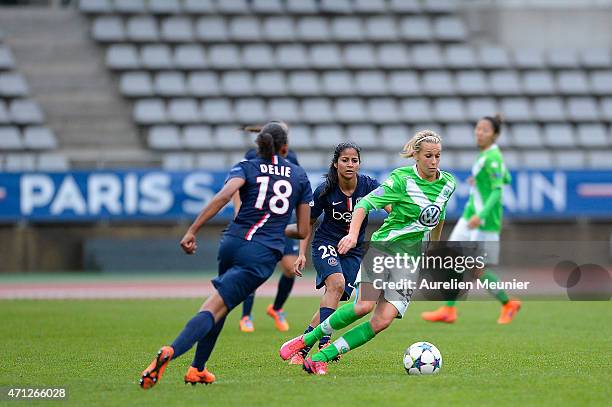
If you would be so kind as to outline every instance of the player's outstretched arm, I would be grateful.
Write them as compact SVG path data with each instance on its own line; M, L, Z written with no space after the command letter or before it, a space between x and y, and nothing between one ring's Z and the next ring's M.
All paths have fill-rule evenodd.
M196 219L189 228L180 243L183 250L188 254L193 254L197 248L195 236L200 229L208 220L214 216L231 200L233 195L244 185L245 181L243 178L231 178L224 186L211 200L202 210Z
M303 239L307 238L310 233L311 228L310 217L310 205L307 203L302 203L296 206L296 211L297 223L295 224L288 225L285 230L285 236L295 239Z
M353 213L352 218L350 225L348 234L339 241L338 248L338 252L341 254L346 254L348 251L356 246L359 234L360 229L367 215L366 210L362 207L356 207Z

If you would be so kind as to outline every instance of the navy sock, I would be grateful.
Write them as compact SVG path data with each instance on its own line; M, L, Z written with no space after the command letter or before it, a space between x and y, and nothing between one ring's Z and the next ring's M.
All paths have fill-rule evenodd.
M204 370L205 365L208 360L210 356L220 333L223 328L224 323L226 318L224 317L216 323L213 329L202 339L198 342L195 353L194 359L191 365L196 368L200 371Z
M306 356L309 352L312 347L310 346L306 346L301 350L300 351L301 355L305 358ZM306 334L314 330L314 328L310 325L305 329L304 334Z
M208 334L215 324L213 314L209 311L202 311L195 315L185 326L183 330L171 345L174 350L173 360L186 352L198 341Z
M326 307L321 307L320 310L320 323L324 322L334 311L335 313L335 309ZM324 335L319 341L319 347L321 347L328 343L330 340L330 335Z
M283 274L279 280L277 292L273 305L273 309L277 311L283 308L283 306L290 294L295 281L295 277L288 277Z
M256 294L252 293L243 301L243 306L242 317L251 315L254 302L255 295Z

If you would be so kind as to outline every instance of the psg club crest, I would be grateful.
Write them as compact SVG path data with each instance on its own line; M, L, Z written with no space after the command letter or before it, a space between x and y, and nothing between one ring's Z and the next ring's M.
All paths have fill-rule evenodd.
M335 257L329 257L328 260L328 264L333 267L337 266L338 262L337 258Z
M431 204L422 209L419 218L419 222L423 225L429 227L434 227L438 224L440 215L441 215L441 210L439 206L435 204Z

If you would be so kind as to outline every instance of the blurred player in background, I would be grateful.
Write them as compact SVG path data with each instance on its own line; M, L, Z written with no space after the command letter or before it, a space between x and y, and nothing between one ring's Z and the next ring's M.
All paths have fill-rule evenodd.
M503 186L511 182L511 176L504 163L503 157L496 141L501 134L502 118L498 113L495 117L485 116L477 122L475 129L476 142L480 151L472 168L472 174L469 180L471 187L469 199L462 216L454 228L448 240L453 241L476 241L483 242L487 255L487 266L495 266L499 259L499 242L502 225L503 209ZM510 323L520 308L521 304L518 300L510 299L504 290L490 290L490 293L503 304L497 323L502 324ZM452 323L458 318L454 299L438 310L422 313L422 318L427 321ZM498 282L498 278L492 271L485 269L478 269L473 272L481 281Z
M317 229L312 240L312 261L317 273L316 289L326 287L320 302L320 308L314 315L304 334L312 331L320 322L324 321L337 309L339 302L348 300L351 296L364 252L363 243L368 220L367 215L360 228L356 246L343 255L338 255L336 248L339 242L347 233L352 217L353 209L358 202L380 185L378 181L366 175L358 173L361 161L360 149L356 144L348 142L337 145L324 182L317 187L313 194L313 206L311 210L311 226L324 212L324 217ZM306 253L311 236L299 242L300 250L295 266L295 272L300 275L306 263ZM306 347L291 358L290 364L302 364L311 347ZM319 350L328 344L331 336L325 335L319 340Z
M357 245L362 224L371 210L391 205L391 211L381 227L372 236L371 241L406 247L417 245L420 253L420 244L428 235L430 240L439 240L444 222L446 204L457 186L454 177L449 173L439 170L441 151L441 141L438 135L432 131L426 130L417 133L405 146L402 156L415 158L416 165L395 169L383 184L364 198L355 206L348 234L339 241L338 251L342 256ZM333 331L347 327L364 316L374 311L371 319L353 328L332 343L304 361L303 367L309 373L320 375L327 373L327 362L336 358L340 355L365 344L390 325L395 318L402 318L410 302L410 294L406 293L398 300L398 293L389 289L382 290L377 300L364 298L363 291L376 291L366 273L361 270L356 280L360 294L356 302L346 304L338 308L331 316L312 331L295 338L283 344L279 352L285 361L307 346L312 346L325 335L331 335Z
M223 326L227 314L244 300L271 276L277 263L282 257L286 235L303 240L310 232L310 203L312 199L312 191L306 174L302 168L282 158L288 153L287 126L277 122L265 124L257 136L258 154L256 158L238 163L230 170L224 186L205 207L190 227L180 242L182 249L189 255L196 251L196 235L200 228L229 202L234 194L239 190L242 203L240 210L223 234L218 253L219 276L212 280L215 290L202 305L199 311L188 323L170 346L163 346L156 357L141 375L140 386L146 390L158 383L169 362L185 353L197 343L194 359L184 378L186 383L212 383L216 378L205 366ZM292 212L295 208L297 216L297 224L287 228Z
M280 262L282 269L282 274L279 280L278 285L277 293L273 303L268 305L266 313L273 318L277 329L282 332L290 330L283 307L290 294L294 284L295 276L293 265L297 259L298 249L298 241L286 237L285 247L282 258ZM253 332L255 328L251 314L254 302L255 293L251 293L243 303L242 312L242 317L239 325L241 332ZM232 199L234 206L234 216L237 216L241 203L239 194L235 193ZM295 165L299 165L296 153L289 149L286 156L284 158ZM245 155L245 160L256 158L258 151L254 148L248 151ZM261 126L245 126L243 130L257 133L261 131ZM280 122L284 126L288 126L284 123ZM296 221L293 217L291 221Z

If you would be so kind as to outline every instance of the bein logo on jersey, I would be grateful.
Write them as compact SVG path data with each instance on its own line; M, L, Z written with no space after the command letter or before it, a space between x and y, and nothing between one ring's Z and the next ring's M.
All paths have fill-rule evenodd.
M350 223L352 219L352 213L350 212L345 212L337 211L334 209L332 209L332 213L333 219L338 220L342 220L347 223Z
M439 221L439 218L441 214L441 210L439 206L435 204L431 204L422 209L419 218L419 222L423 225L429 227L433 227L437 225Z

